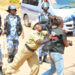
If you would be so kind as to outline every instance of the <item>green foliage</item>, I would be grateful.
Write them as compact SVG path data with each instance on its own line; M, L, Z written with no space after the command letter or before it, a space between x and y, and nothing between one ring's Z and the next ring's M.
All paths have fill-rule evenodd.
M15 3L19 2L19 0L9 0L10 3Z

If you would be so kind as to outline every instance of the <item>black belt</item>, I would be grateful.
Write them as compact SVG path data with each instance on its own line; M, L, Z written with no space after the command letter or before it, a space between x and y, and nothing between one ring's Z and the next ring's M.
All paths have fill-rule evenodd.
M26 44L25 44L26 48L31 51L34 52L36 50L31 48Z

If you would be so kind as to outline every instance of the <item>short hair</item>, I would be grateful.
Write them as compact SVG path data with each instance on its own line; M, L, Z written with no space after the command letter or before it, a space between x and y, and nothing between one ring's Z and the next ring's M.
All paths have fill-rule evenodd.
M62 17L56 16L54 16L51 20L52 25L56 25L58 27L63 21Z

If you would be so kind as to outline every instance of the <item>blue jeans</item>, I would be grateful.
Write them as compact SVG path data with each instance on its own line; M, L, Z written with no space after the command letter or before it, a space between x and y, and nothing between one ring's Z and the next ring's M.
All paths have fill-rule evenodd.
M64 63L63 58L61 53L53 52L50 53L51 59L51 63L52 61L51 65L51 69L50 69L41 75L53 75L56 71L57 73L57 75L64 75Z

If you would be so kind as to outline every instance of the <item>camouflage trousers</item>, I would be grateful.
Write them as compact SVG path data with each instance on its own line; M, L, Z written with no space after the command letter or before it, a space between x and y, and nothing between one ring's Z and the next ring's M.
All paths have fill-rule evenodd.
M18 47L19 43L17 39L7 39L7 45L8 55L13 55L14 56L17 52L18 51Z

